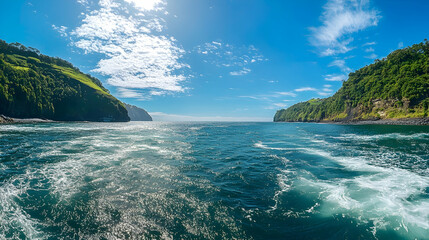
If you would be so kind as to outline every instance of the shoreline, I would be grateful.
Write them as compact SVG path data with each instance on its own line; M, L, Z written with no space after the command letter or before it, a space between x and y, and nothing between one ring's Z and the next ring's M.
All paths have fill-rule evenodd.
M0 124L6 124L25 123L50 123L55 122L57 121L47 119L33 118L13 118L2 115L0 115Z
M400 119L389 119L369 120L361 120L338 122L334 122L332 123L347 125L397 125L418 126L428 126L429 124L429 118L402 118Z
M36 118L14 118L10 117L0 114L0 125L7 124L19 124L38 123L54 123L67 122L84 123L99 122L103 122L105 121L60 121L48 119ZM124 123L121 121L112 122L114 121L110 122L105 122L107 123L120 123L118 122Z
M429 126L429 117L425 117L427 118L412 118L390 119L368 120L360 120L338 121L309 121L305 122L301 121L300 123L315 123L328 124L349 125L397 125L418 126Z

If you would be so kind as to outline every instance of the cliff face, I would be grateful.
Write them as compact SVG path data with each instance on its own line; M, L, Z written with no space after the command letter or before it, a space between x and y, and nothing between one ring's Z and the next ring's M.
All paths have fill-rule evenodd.
M349 79L343 83L343 86L331 97L324 99L314 99L293 105L289 108L278 111L274 117L274 121L301 122L346 121L355 121L389 119L422 118L429 117L429 43L426 39L425 42L403 49L394 51L385 58L349 74Z
M152 121L152 117L143 109L132 105L126 104L125 105L125 106L128 112L128 116L130 117L131 121Z
M0 114L17 118L43 118L62 121L130 121L124 104L114 97L104 88L99 80L81 72L70 63L62 59L49 57L41 54L35 49L26 47L18 43L10 44L0 40Z

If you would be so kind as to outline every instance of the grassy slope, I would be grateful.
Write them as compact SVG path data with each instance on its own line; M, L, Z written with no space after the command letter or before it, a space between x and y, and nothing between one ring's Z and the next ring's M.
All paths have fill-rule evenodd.
M128 121L129 119L124 104L115 98L102 86L100 81L88 75L84 74L70 64L61 59L51 58L43 55L17 49L4 42L0 42L0 113L14 117L33 117L50 118L56 120L80 120L99 121L106 117L116 121Z

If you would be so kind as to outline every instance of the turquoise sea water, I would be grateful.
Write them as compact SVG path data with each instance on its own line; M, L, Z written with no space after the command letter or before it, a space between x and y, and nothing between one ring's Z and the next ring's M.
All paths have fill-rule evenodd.
M0 239L429 239L429 128L420 126L350 126L319 124L267 123L180 123L133 122L129 123L61 123L0 125Z

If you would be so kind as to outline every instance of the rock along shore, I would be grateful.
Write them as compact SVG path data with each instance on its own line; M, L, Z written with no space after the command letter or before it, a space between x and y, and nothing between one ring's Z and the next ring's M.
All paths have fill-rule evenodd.
M323 123L332 123L336 124L353 125L429 125L429 118L404 118L400 119L389 119L369 120L357 120L345 121L341 121L333 122L335 121L325 122L320 122Z
M17 118L13 118L2 115L0 115L0 124L4 124L19 123L41 123L54 122L56 121L45 119L33 118L23 119Z

